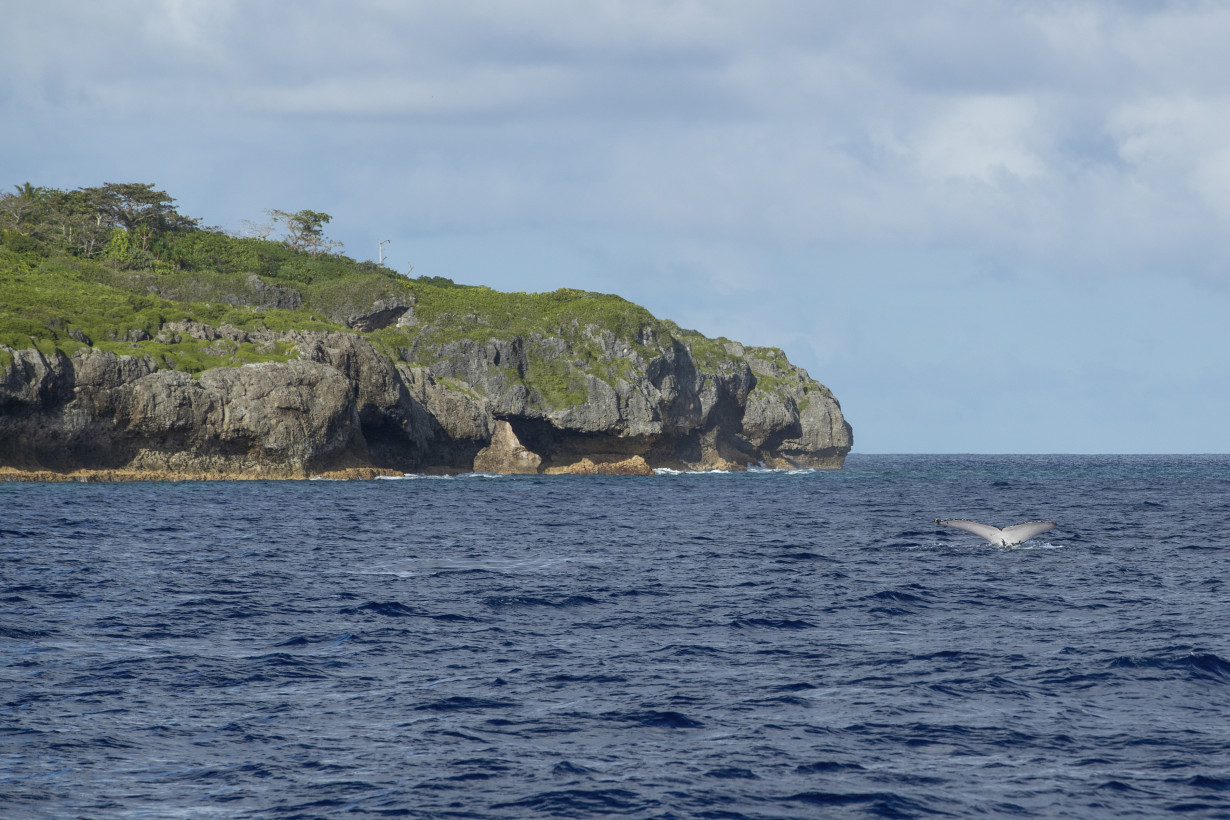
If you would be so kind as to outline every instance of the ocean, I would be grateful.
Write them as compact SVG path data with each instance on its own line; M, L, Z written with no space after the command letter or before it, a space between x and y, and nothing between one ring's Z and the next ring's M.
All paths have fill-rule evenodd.
M853 456L844 470L656 475L652 477L422 477L369 481L82 484L0 484L0 816L7 818L421 818L1230 817L1230 456ZM1003 525L1042 517L1060 526L1017 548L1002 549L932 520L961 516Z

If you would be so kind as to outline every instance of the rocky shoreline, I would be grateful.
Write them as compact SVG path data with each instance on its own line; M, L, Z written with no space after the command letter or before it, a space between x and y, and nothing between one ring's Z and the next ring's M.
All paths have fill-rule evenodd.
M408 474L398 470L386 468L360 467L314 473L303 471L271 471L239 473L207 472L183 472L160 470L106 470L78 469L70 471L28 470L0 467L0 482L67 482L90 483L135 482L267 481L306 480L372 480L380 478L401 478ZM639 476L654 475L654 471L639 456L620 461L594 462L588 458L568 467L550 468L544 475L616 475ZM457 473L440 473L447 476Z
M659 343L647 327L635 344L593 327L577 329L600 353L578 354L576 345L563 337L493 338L485 345L467 338L435 347L423 367L424 351L379 351L363 332L247 331L180 321L162 328L164 339L195 338L290 349L285 360L219 367L192 374L166 367L134 341L134 356L83 348L70 355L0 347L0 417L0 480L68 480L72 481L351 478L412 473L609 474L646 475L661 467L680 470L741 470L749 466L839 468L852 444L851 432L832 393L775 352L729 344L705 360L680 340ZM569 400L550 399L543 372L569 386Z

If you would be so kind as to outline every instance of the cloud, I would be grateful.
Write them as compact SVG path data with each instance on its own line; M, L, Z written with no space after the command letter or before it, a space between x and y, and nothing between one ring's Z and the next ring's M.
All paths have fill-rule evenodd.
M921 176L937 179L975 180L993 186L1001 176L1025 180L1041 177L1047 170L1045 154L1046 127L1040 120L1037 102L1027 97L980 95L944 101L903 148Z
M527 110L540 110L562 97L567 89L567 76L551 67L519 66L508 68L476 66L445 77L420 77L391 74L367 74L360 76L335 76L309 80L299 84L261 85L237 95L237 101L252 114L381 119L406 115L439 118L481 114L486 118L496 115L523 116Z
M1176 253L1205 276L1221 276L1230 208L1230 107L1218 81L1229 69L1230 10L1206 3L808 3L594 2L454 3L240 3L186 0L89 6L50 0L18 6L4 39L5 106L33 118L100 120L109 128L131 129L152 115L177 128L201 118L233 129L271 128L288 158L355 138L360 161L392 168L432 202L417 218L452 227L476 218L493 227L556 220L772 242L896 242L908 247L968 245L985 255L1088 267L1101 258L1115 268Z

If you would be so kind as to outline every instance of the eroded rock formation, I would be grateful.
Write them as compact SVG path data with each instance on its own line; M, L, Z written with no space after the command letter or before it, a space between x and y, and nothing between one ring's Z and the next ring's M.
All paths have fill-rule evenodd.
M161 368L151 356L126 356L86 349L69 356L0 347L0 429L0 467L9 475L84 470L123 476L142 472L199 476L300 477L312 474L371 475L381 472L646 473L659 466L680 469L742 469L758 462L774 467L840 467L852 444L852 433L831 393L776 352L730 344L701 358L677 338L660 343L650 327L633 341L596 328L580 328L589 346L583 357L568 339L535 335L485 342L463 339L420 350L381 354L362 333L247 331L183 321L163 326L158 338L166 343L187 336L221 346L247 344L263 350L294 346L288 360L210 369L195 375ZM412 304L381 304L367 313L344 317L355 328L382 327L414 315Z

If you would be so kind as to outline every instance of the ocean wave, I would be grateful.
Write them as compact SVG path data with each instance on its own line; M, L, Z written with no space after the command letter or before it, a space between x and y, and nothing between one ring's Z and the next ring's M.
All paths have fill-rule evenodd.
M642 710L627 712L614 711L604 712L599 716L606 720L621 722L649 728L688 729L699 728L704 724L675 711Z
M816 624L806 620L800 619L747 618L731 621L729 625L735 629L750 628L782 629L789 630L810 629L815 628Z
M452 696L443 699L417 705L413 707L415 711L451 712L465 710L509 709L517 706L513 701L465 696Z
M491 808L502 809L528 810L547 816L578 817L591 817L615 814L628 814L659 805L656 801L646 802L634 791L618 788L601 789L577 789L544 791L515 801L494 803Z
M563 608L596 604L600 603L597 599L582 595L572 595L556 600L551 600L534 596L513 595L509 596L493 596L483 599L483 605L495 609L539 607L554 608Z

